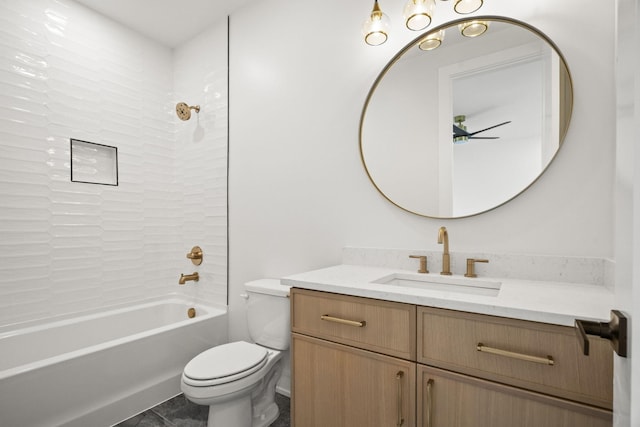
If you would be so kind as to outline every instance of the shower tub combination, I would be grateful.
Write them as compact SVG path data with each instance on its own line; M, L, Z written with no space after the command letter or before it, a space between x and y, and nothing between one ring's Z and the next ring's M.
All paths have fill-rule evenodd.
M184 299L174 296L130 306L122 306L104 311L87 313L70 318L58 318L44 322L31 322L17 326L0 328L0 425L9 427L30 426L110 426L151 407L180 393L180 376L186 363L205 349L227 342L227 309L195 305L196 316L190 319L186 313L193 304Z

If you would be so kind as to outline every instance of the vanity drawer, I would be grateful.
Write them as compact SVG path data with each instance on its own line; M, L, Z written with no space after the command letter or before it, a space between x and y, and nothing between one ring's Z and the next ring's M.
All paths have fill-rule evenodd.
M609 409L612 405L613 353L607 341L597 338L591 338L590 356L583 356L574 328L456 311L424 307L417 307L418 334L417 361L421 363L581 402Z
M415 360L416 307L413 305L293 288L291 292L291 319L293 332L312 336L401 358L409 360Z

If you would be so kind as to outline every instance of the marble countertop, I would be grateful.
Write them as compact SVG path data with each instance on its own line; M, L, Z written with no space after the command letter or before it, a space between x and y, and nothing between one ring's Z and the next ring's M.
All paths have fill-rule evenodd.
M574 327L575 318L587 320L608 321L613 307L614 296L610 289L600 285L528 280L494 277L480 277L476 279L467 279L460 275L446 277L470 281L474 280L500 282L501 286L497 296L478 295L440 290L433 290L376 283L379 279L398 273L416 275L415 270L409 270L345 264L288 276L281 279L282 284L294 287L385 300L520 319ZM442 276L438 274L431 273L420 276L438 281Z

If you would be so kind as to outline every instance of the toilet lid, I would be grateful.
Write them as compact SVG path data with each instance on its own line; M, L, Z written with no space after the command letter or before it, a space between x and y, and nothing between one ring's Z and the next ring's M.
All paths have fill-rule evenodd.
M206 381L210 385L232 381L247 376L261 368L266 362L268 351L264 348L257 345L241 341L239 341L215 347L203 352L190 361L184 368L184 376L195 381Z

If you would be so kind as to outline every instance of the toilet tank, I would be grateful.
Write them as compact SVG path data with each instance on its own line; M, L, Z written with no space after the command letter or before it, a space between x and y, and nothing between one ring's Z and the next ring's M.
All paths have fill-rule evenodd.
M285 350L289 348L290 342L290 313L289 286L282 285L278 279L262 279L246 283L245 288L247 292L247 317L250 336L255 343L277 350Z

